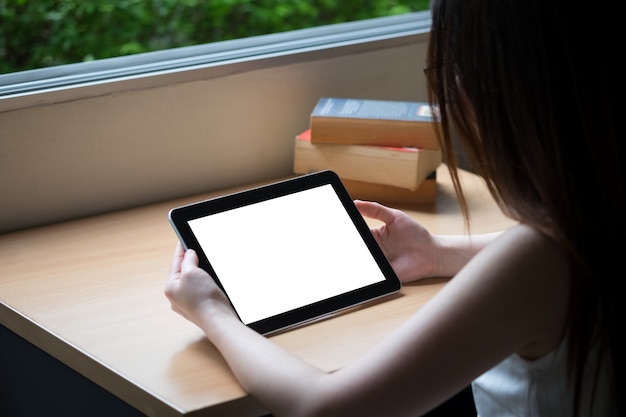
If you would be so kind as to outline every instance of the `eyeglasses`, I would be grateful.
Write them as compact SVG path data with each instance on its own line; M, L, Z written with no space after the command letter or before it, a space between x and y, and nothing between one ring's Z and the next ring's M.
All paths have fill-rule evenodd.
M424 66L423 69L424 74L428 76L429 75L431 74L433 70L438 70L443 66L439 63L434 63L436 64L429 64Z

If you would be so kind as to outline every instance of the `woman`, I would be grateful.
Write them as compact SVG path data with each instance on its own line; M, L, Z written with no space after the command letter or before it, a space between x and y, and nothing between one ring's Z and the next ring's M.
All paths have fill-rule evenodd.
M433 104L441 110L440 143L463 207L463 195L456 171L456 156L450 142L453 129L474 169L486 179L487 185L504 212L520 223L498 235L434 236L403 213L372 202L355 202L363 215L384 222L372 232L403 282L434 276L455 276L441 291L385 340L348 367L329 374L308 365L240 323L219 288L198 265L196 254L177 247L165 292L174 310L199 326L220 351L243 387L276 416L416 416L424 414L471 383L478 412L481 416L599 416L624 414L624 365L619 353L626 352L618 334L617 317L624 311L617 289L621 266L615 242L626 233L622 147L618 141L615 117L617 70L616 59L599 53L598 43L610 39L611 23L591 31L583 30L594 13L607 10L572 10L570 3L548 0L437 0L431 4L433 20L426 72ZM582 50L585 54L585 63L576 62Z

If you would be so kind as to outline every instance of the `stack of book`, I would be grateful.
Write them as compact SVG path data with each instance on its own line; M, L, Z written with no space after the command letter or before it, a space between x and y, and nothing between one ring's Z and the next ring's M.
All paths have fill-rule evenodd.
M378 201L382 203L408 205L434 203L436 196L436 168L442 163L442 157L436 137L435 128L438 118L433 114L428 103L337 98L320 98L310 117L310 128L296 136L294 152L294 173L303 174L323 170L332 170L336 172L353 198L358 199Z

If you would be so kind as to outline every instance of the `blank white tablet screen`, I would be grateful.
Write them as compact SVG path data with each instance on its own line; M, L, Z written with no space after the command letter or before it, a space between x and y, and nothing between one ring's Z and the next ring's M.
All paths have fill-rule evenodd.
M189 221L189 225L243 322L249 324L281 313L384 280L384 276L330 184L312 189L218 213Z

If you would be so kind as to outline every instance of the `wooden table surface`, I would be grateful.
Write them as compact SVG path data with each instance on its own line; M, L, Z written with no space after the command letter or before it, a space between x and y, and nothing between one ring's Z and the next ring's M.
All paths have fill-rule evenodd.
M213 416L256 416L266 414L265 410L242 390L218 353L198 329L171 311L163 292L176 237L166 218L170 208L220 194L212 193L44 227L0 235L0 320L3 325L95 382L147 415L162 416L200 415ZM368 349L414 312L446 282L441 279L432 279L416 284L405 285L398 295L326 320L270 337L275 341L307 361L325 370L333 370L344 366ZM464 233L464 226L446 168L442 166L438 172L438 197L435 205L405 210L434 232L448 234ZM472 214L471 232L486 232L504 229L513 223L502 215L487 192L482 180L464 171L462 177Z

